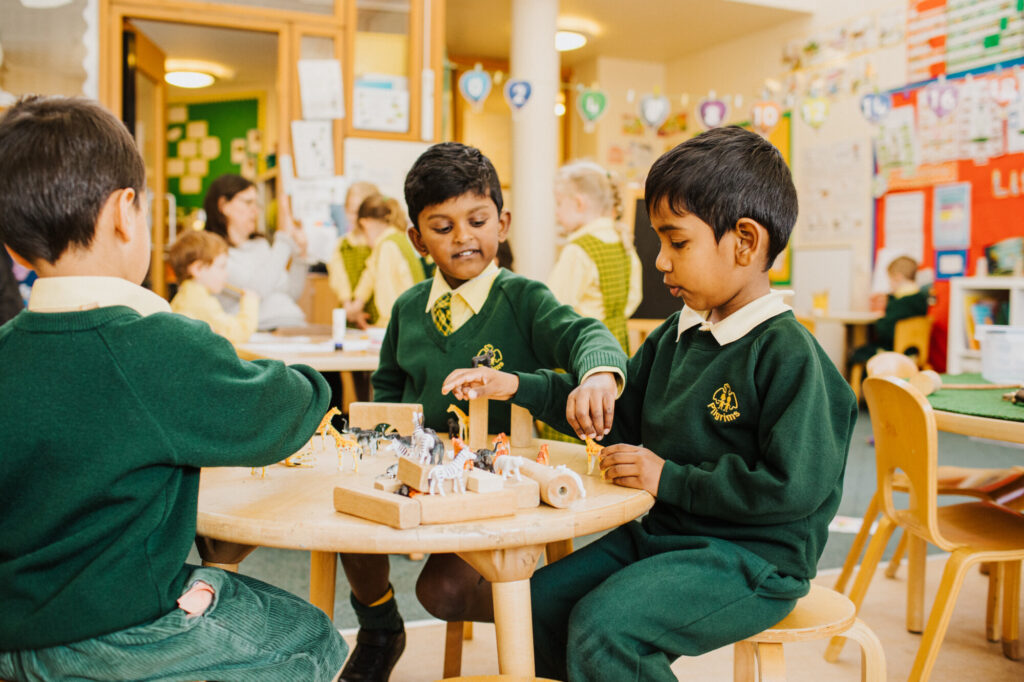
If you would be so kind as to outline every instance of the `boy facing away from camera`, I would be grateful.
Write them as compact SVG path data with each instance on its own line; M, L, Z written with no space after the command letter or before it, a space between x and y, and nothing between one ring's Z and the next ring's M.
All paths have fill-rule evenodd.
M574 680L676 680L669 664L680 656L696 656L762 631L780 621L807 592L841 496L847 451L857 411L852 391L820 347L769 285L768 268L787 243L797 215L797 197L788 168L776 148L754 133L731 127L711 130L670 150L655 162L646 181L646 201L661 247L655 263L669 289L685 306L649 336L628 364L626 389L616 402L614 423L601 454L601 470L614 484L648 490L657 501L642 521L630 522L567 557L538 571L531 582L537 676ZM585 396L561 377L551 373L541 401L523 400L522 404L550 424L587 436L597 432ZM455 390L489 394L497 380L485 369L462 372Z
M598 320L579 316L568 305L560 305L545 285L498 268L494 263L499 243L506 239L511 217L504 208L499 180L492 164L478 149L455 143L431 146L415 163L406 178L405 194L413 224L408 236L421 255L432 257L437 266L434 276L407 290L394 305L373 381L375 401L423 403L425 426L446 432L449 405L455 402L465 411L467 404L441 392L446 378L454 371L471 366L473 357L490 353L497 374L516 384L518 396L539 400L546 383L541 374L558 366L570 371L565 380L580 389L577 395L593 407L592 421L600 426L609 423L627 359L615 337ZM385 679L404 647L404 629L389 582L387 556L342 554L341 561L352 588L352 602L360 623L357 646L342 673L342 680ZM461 620L481 605L451 601L449 594L480 583L480 575L454 554L431 555L417 582L417 596L431 614L447 620ZM490 405L489 426L493 433L509 432L509 406L493 400Z
M16 260L38 272L27 309L0 328L0 497L6 505L0 519L0 679L186 679L255 681L331 680L341 667L347 647L323 612L289 593L245 576L184 564L195 537L200 466L266 466L296 451L311 437L328 406L330 395L326 382L310 367L240 360L229 342L205 325L171 313L167 301L140 286L149 267L151 247L147 221L144 163L127 128L98 104L77 99L29 97L15 104L0 121L0 237Z

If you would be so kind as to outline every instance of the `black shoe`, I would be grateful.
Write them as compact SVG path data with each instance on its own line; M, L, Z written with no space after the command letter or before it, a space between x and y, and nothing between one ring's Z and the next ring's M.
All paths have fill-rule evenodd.
M342 671L339 682L387 682L391 672L405 648L406 636L404 629L399 631L373 630L360 629L357 634L356 645Z

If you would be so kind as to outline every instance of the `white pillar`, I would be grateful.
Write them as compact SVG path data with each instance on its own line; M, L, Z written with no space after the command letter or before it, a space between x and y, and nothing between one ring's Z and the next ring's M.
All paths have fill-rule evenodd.
M560 83L559 57L554 45L559 0L513 0L510 77L529 81L532 87L531 99L513 118L512 132L511 231L510 241L514 251L516 272L535 279L546 280L554 263L555 230L553 186L558 157L557 144L557 119L554 108Z

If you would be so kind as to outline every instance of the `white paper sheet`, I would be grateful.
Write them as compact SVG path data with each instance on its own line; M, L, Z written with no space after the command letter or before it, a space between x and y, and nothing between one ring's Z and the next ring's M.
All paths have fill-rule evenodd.
M292 142L296 175L300 178L314 178L329 177L335 175L332 125L330 121L292 121Z
M344 117L344 100L340 62L335 59L299 59L298 64L298 73L303 117L308 120L326 120Z

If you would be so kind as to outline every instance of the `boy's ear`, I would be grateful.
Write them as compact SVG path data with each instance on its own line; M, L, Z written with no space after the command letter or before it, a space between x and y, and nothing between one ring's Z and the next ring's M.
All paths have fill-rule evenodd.
M114 221L113 225L115 234L120 239L125 242L129 242L137 236L139 215L135 205L136 193L134 188L124 188L113 193L108 201L114 203L111 207Z
M735 257L737 265L745 267L756 264L759 268L766 259L769 242L769 236L766 228L757 221L747 218L741 218L737 223L734 229L736 237Z
M199 269L205 265L199 260L195 260L186 267L186 272L191 279L198 279Z
M499 225L498 232L499 242L504 242L507 238L510 227L511 215L509 211L503 209L499 215Z
M423 241L420 231L417 227L409 227L407 230L407 234L414 247L420 255L425 257L430 255Z

